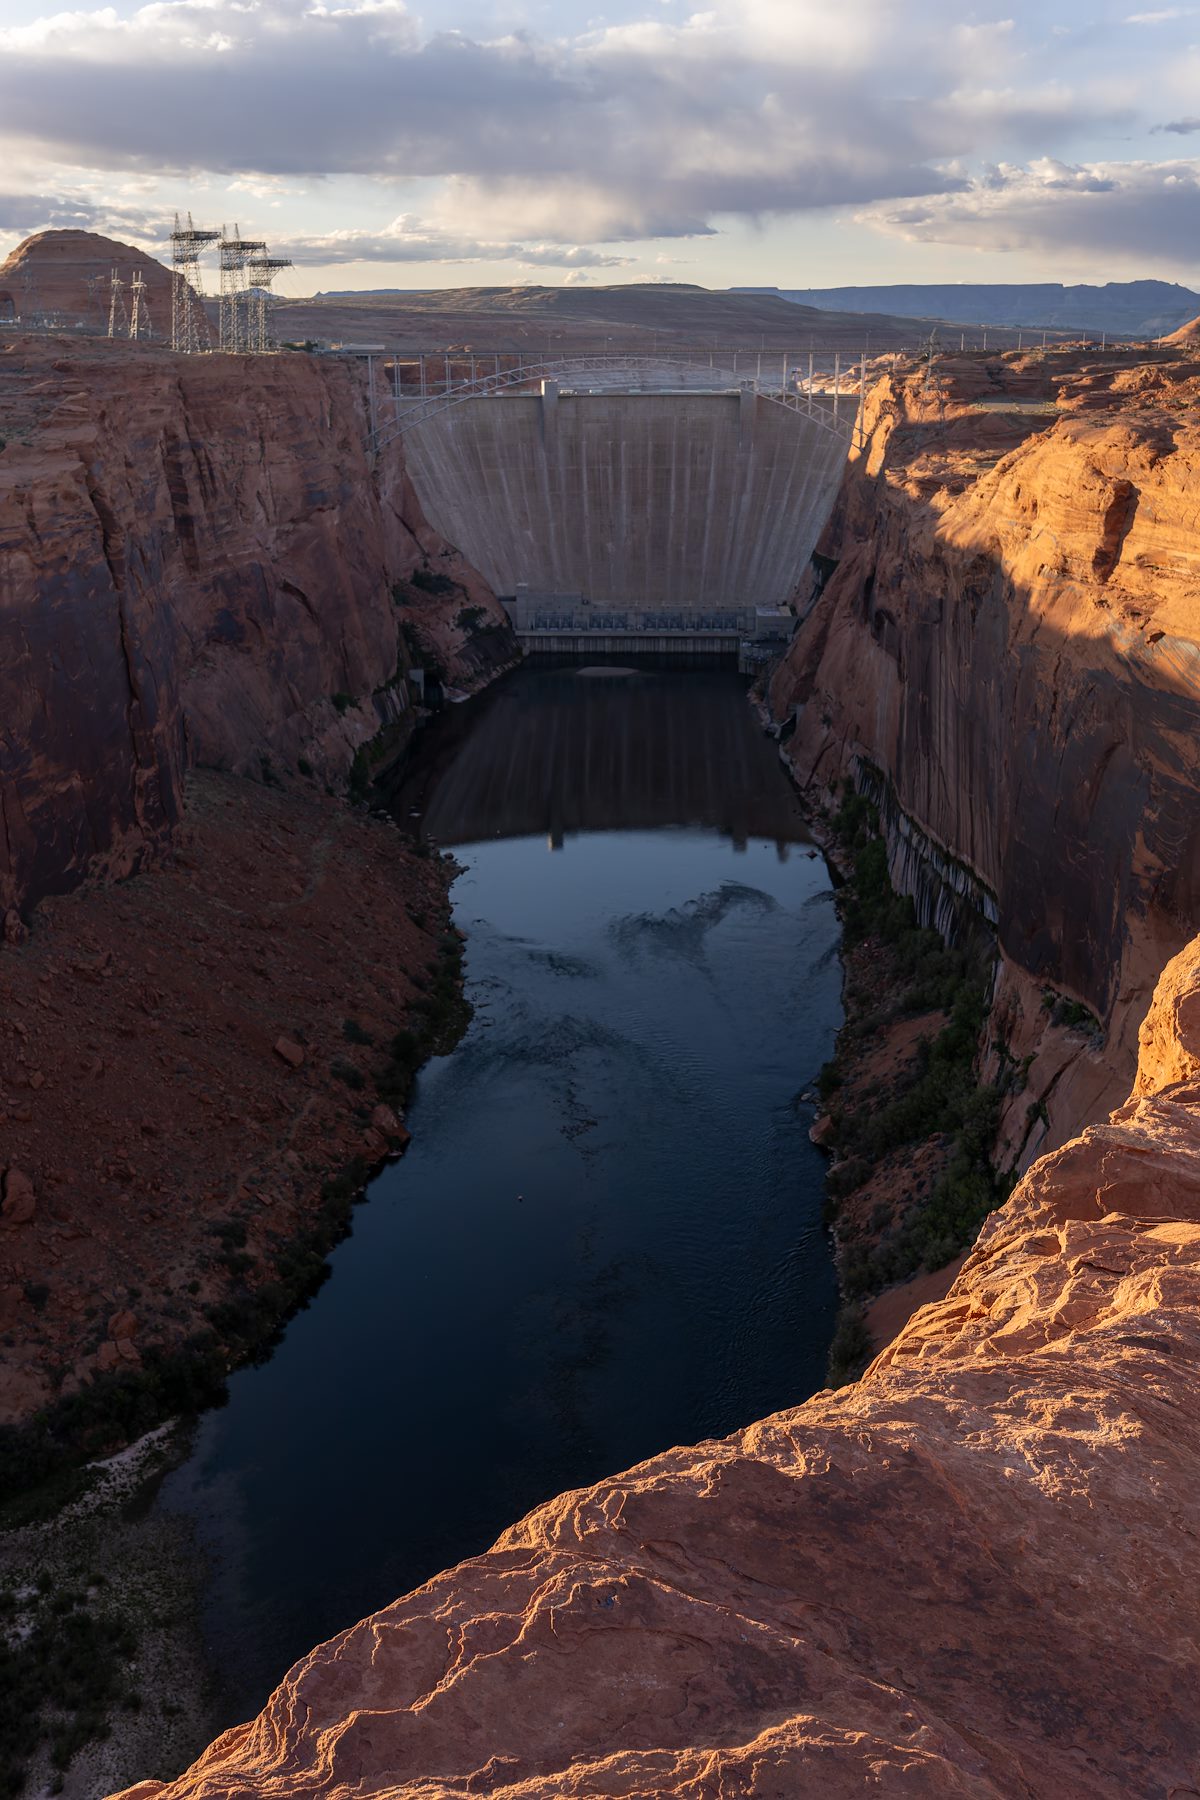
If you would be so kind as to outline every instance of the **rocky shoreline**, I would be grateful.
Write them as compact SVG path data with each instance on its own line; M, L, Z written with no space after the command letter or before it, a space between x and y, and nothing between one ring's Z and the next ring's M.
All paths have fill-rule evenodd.
M448 871L441 858L417 855L392 825L317 795L285 793L229 776L192 777L187 824L158 863L117 887L86 886L39 909L36 932L0 960L0 1087L6 1111L7 1188L0 1218L0 1291L6 1352L0 1394L7 1489L26 1487L66 1455L105 1453L212 1390L232 1363L255 1351L313 1282L370 1168L401 1148L407 1136L398 1111L417 1062L446 1034L458 1006L460 945L449 924Z
M27 1754L36 1784L83 1800L119 1784L129 1767L176 1774L210 1732L197 1616L199 1569L186 1525L129 1506L130 1496L187 1454L180 1419L219 1400L227 1372L264 1352L288 1316L327 1274L327 1260L371 1174L408 1142L402 1109L415 1071L427 1055L451 1048L467 1016L461 981L461 939L450 923L451 858L420 851L387 820L333 800L204 772L188 781L188 820L167 851L122 885L86 885L39 908L34 932L0 958L0 1089L7 1107L9 1168L0 1227L0 1288L5 1356L0 1381L0 1596L28 1639L60 1615L101 1653L110 1636L125 1672L117 1689L59 1690L51 1667L28 1677L50 1705L27 1753L19 1719L0 1730L0 1772Z

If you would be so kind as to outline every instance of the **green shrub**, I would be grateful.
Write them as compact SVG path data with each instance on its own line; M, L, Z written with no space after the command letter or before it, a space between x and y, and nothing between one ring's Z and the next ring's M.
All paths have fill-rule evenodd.
M1082 1030L1095 1037L1103 1037L1103 1028L1097 1016L1084 1004L1057 993L1050 987L1043 991L1042 1000L1043 1008L1049 1012L1051 1025L1072 1029Z
M817 1088L822 1101L828 1102L843 1084L843 1077L835 1059L823 1064L817 1079Z
M136 1636L127 1622L94 1608L85 1595L67 1591L55 1593L47 1582L39 1581L37 1595L12 1606L17 1628L0 1634L0 1798L14 1800L23 1792L28 1761L42 1743L50 1741L52 1766L61 1773L87 1743L110 1734L105 1714L120 1702L125 1684L124 1669L137 1650Z
M842 1387L858 1379L872 1359L873 1344L862 1308L857 1303L847 1302L840 1308L830 1348L827 1373L827 1385L834 1388Z
M993 947L981 941L948 947L935 932L919 925L912 902L897 896L891 886L877 808L847 785L832 825L841 849L854 853L850 873L838 897L848 948L869 938L887 948L892 985L903 984L898 1010L912 1015L936 1010L950 1015L935 1037L919 1041L911 1072L901 1089L881 1106L874 1095L836 1115L836 1146L843 1154L828 1176L829 1207L836 1219L838 1201L865 1184L875 1166L899 1150L941 1138L950 1152L945 1172L927 1196L913 1200L897 1226L876 1246L844 1245L839 1260L843 1291L851 1301L924 1269L938 1269L974 1240L985 1217L1011 1191L1011 1179L998 1177L991 1165L1002 1095L999 1087L980 1085L977 1070L980 1038L987 1017ZM817 1084L825 1102L844 1085L837 1058L822 1070ZM877 1216L871 1224L876 1232L889 1222Z
M425 593L438 596L445 596L459 591L459 586L455 581L443 574L432 571L424 567L418 567L410 577L410 585Z

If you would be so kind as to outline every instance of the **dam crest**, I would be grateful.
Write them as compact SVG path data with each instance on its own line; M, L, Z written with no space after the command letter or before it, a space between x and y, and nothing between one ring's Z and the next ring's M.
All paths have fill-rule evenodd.
M524 648L555 652L656 650L725 655L787 640L793 623L788 603L831 510L846 458L860 436L859 394L844 394L840 365L830 378L785 360L764 376L653 357L536 363L411 400L392 390L389 422L375 427L377 445L402 437L409 474L429 521L462 551L503 599ZM380 410L372 376L372 419Z

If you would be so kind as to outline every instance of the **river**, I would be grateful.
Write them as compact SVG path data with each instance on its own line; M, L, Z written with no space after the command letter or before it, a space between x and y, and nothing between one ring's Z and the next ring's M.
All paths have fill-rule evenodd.
M190 1460L165 1479L156 1506L189 1516L209 1559L204 1628L221 1685L218 1723L248 1717L294 1660L317 1642L488 1543L532 1505L674 1445L721 1434L804 1398L821 1385L837 1297L822 1221L823 1162L806 1137L812 1110L796 1100L830 1052L840 1017L839 935L827 868L808 841L794 796L733 672L523 670L432 724L391 800L400 818L452 850L463 870L453 885L454 918L467 934L467 993L475 1014L459 1046L421 1071L408 1114L412 1146L374 1181L321 1291L292 1321L270 1359L231 1378L227 1405L200 1420Z

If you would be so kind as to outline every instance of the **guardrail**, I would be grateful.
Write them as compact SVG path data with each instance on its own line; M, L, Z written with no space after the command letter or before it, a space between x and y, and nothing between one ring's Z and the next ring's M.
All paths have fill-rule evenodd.
M399 356L368 353L369 448L374 452L466 400L489 397L546 382L574 381L577 389L585 377L588 391L672 393L751 390L762 398L803 415L852 446L861 448L863 384L860 378L851 392L843 392L843 382L852 376L853 364L844 372L836 355L831 397L825 375L816 376L811 353L806 374L801 364L779 372L779 377L751 376L691 358L632 354L539 359L481 377L446 384L435 394L406 398L401 389ZM375 367L377 361L392 367L392 383L379 388ZM386 406L392 413L389 419L380 418ZM634 385L630 377L648 377Z

